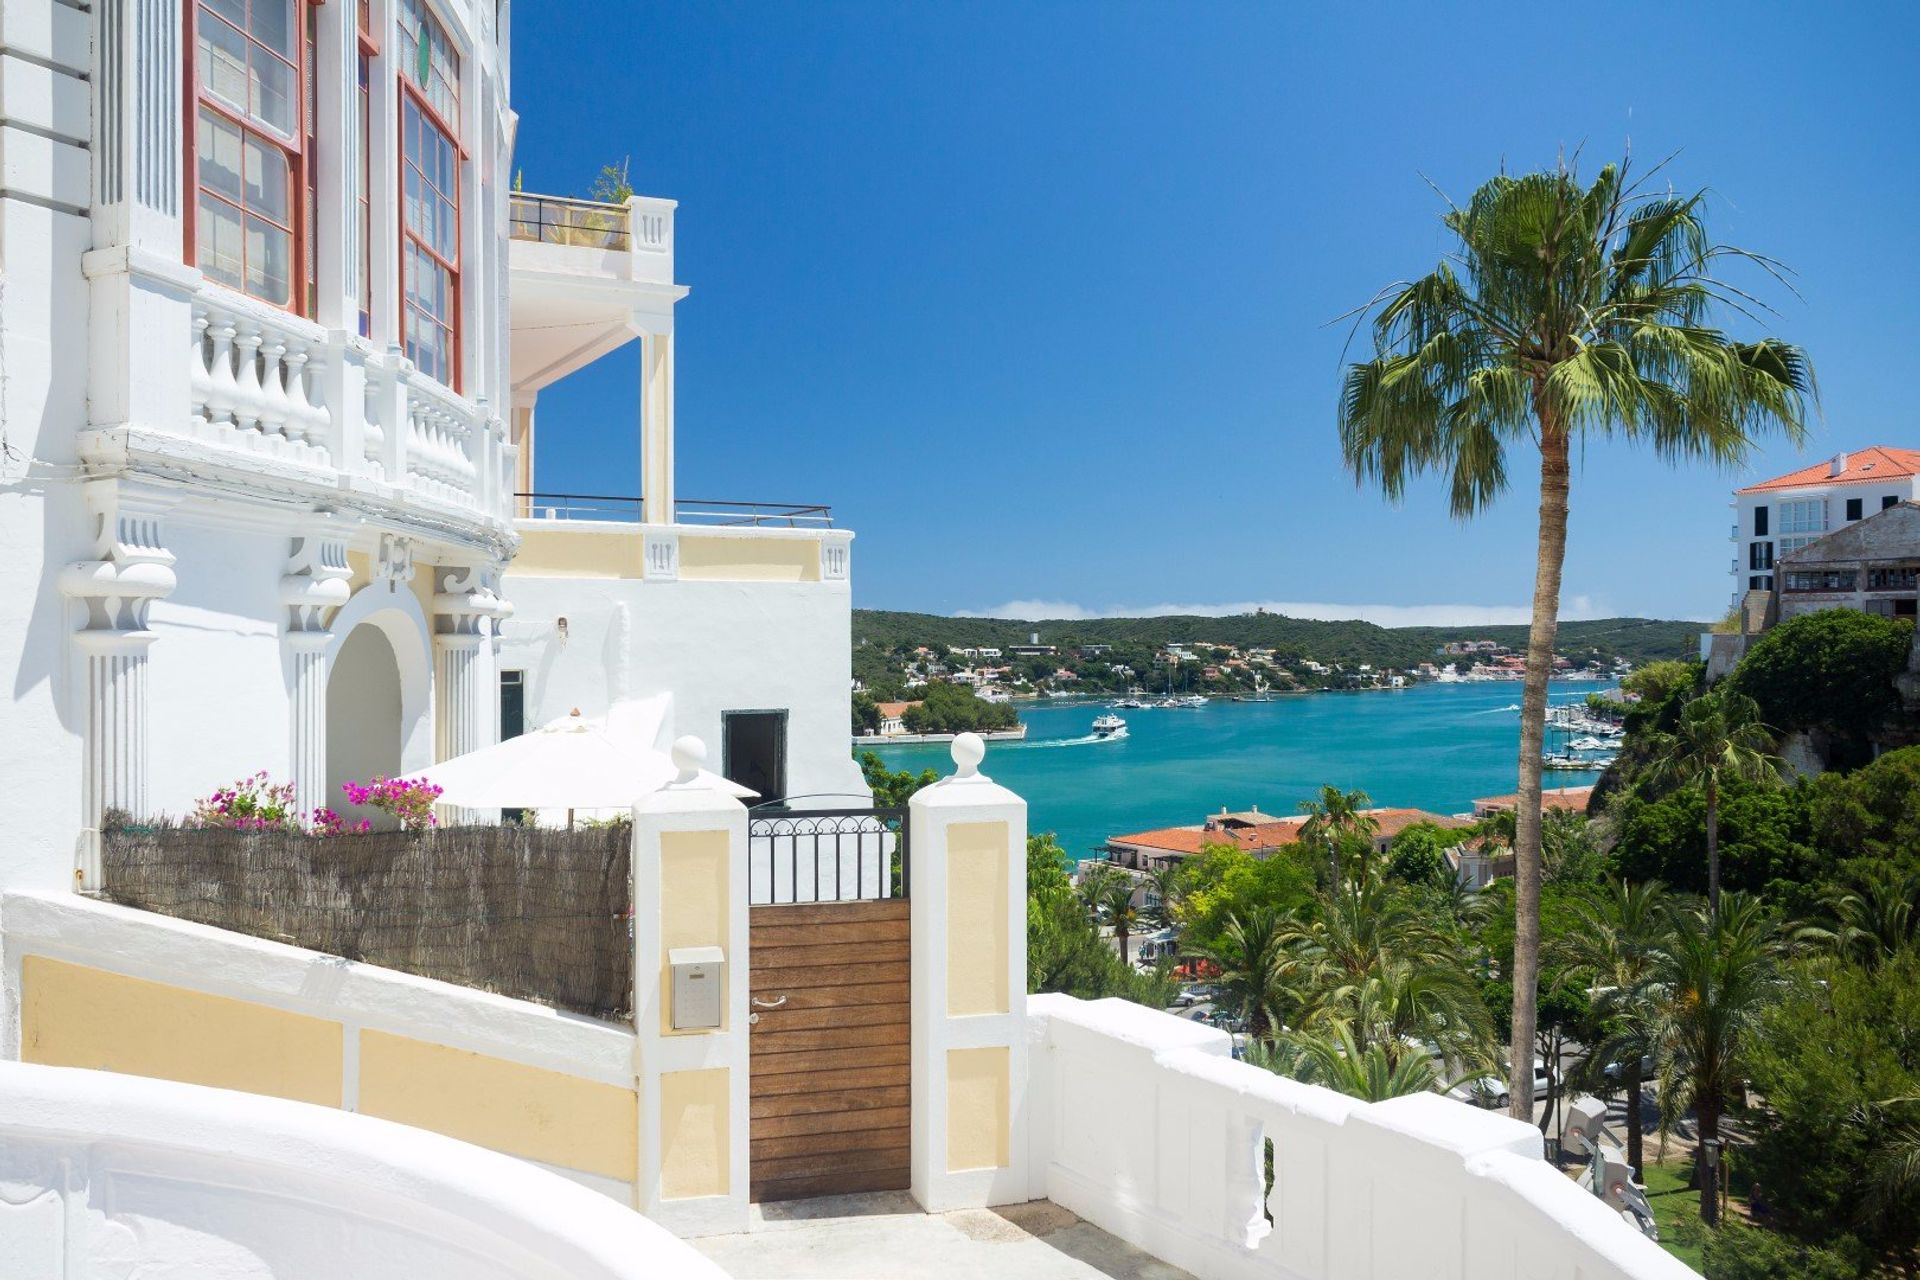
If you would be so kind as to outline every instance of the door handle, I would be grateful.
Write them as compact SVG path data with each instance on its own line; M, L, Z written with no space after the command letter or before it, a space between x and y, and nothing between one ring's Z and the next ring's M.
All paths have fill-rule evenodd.
M764 1009L772 1009L784 1006L787 1001L787 995L783 993L778 998L771 1000L765 1000L759 997L753 997L751 1002L755 1008Z

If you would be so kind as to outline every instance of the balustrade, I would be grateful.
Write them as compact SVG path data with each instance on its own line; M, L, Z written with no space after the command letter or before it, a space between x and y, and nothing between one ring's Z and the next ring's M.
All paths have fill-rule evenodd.
M210 442L323 467L332 466L332 420L319 389L325 366L324 332L295 317L227 303L205 294L193 301L189 373L191 433Z

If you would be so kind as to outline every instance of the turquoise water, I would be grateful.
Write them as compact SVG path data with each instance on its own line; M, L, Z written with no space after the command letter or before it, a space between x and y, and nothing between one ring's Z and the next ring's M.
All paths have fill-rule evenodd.
M1069 855L1082 856L1113 834L1198 822L1224 805L1236 812L1257 805L1265 814L1291 815L1325 783L1365 790L1377 805L1421 808L1447 814L1467 812L1473 799L1516 790L1520 684L1505 682L1423 685L1403 690L1296 695L1265 703L1214 702L1203 708L1117 712L1128 722L1129 737L1118 741L1091 741L1090 722L1107 704L1079 701L1021 705L1030 734L1025 742L991 742L982 770L1028 799L1030 830L1056 832ZM893 768L952 770L946 744L884 748L879 754ZM1553 685L1552 701L1576 701L1611 686L1591 681ZM1548 786L1589 785L1598 773L1548 773Z

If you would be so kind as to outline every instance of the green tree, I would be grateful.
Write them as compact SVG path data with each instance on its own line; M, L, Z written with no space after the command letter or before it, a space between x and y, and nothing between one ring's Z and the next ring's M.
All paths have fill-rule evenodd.
M1731 1222L1708 1236L1704 1253L1704 1273L1708 1280L1813 1280L1859 1280L1862 1271L1843 1253L1799 1244L1772 1231Z
M1750 697L1732 690L1697 697L1684 706L1674 732L1655 734L1648 744L1651 757L1650 782L1699 787L1704 793L1709 906L1717 909L1720 889L1719 836L1719 805L1722 786L1732 778L1756 783L1778 778L1779 761L1771 754L1774 744L1772 734L1760 721L1759 705Z
M1029 836L1027 854L1028 884L1027 943L1029 992L1063 992L1086 1000L1119 996L1151 1008L1166 1008L1171 1002L1177 985L1164 967L1144 972L1126 964L1100 934L1072 883L1064 852L1052 834Z
M1543 883L1548 884L1563 883L1575 885L1597 883L1605 873L1606 857L1594 835L1592 824L1586 815L1566 810L1553 810L1544 815L1542 829L1542 853Z
M875 735L880 731L881 717L877 701L869 693L861 692L853 695L852 702L852 732L856 735Z
M1287 918L1271 908L1255 908L1244 917L1234 913L1225 920L1219 937L1199 951L1220 969L1214 981L1222 993L1219 1003L1246 1023L1250 1039L1257 1042L1270 1039L1275 1029L1284 1024L1296 1002L1289 978L1291 958L1286 944Z
M1900 695L1893 681L1905 668L1913 638L1913 625L1909 620L1885 618L1850 609L1828 609L1785 620L1756 639L1726 682L1729 687L1756 700L1766 721L1783 731L1810 730L1829 738L1829 765L1864 763L1871 755L1871 744L1901 713Z
M1235 845L1211 845L1183 863L1182 890L1174 912L1186 946L1199 953L1220 942L1229 916L1247 917L1259 910L1289 913L1305 908L1313 896L1314 874L1306 853L1293 845L1260 860Z
M1300 809L1307 816L1300 829L1298 842L1326 859L1330 869L1329 890L1338 889L1350 867L1356 878L1368 878L1373 861L1373 837L1379 828L1378 820L1366 811L1372 802L1366 792L1359 790L1342 791L1333 785L1322 785L1319 799L1301 802Z
M1532 1077L1526 1061L1538 1011L1541 777L1547 691L1557 629L1573 447L1581 439L1614 435L1649 445L1661 458L1735 465L1747 459L1760 432L1775 427L1799 441L1813 374L1801 351L1772 338L1737 343L1711 324L1716 309L1747 297L1715 275L1725 261L1754 256L1710 241L1703 219L1703 198L1642 189L1609 164L1588 187L1564 164L1553 171L1494 178L1442 218L1453 242L1448 260L1426 277L1383 290L1371 304L1373 357L1347 369L1339 409L1340 440L1349 470L1397 500L1422 472L1446 475L1454 514L1466 518L1492 503L1507 486L1509 448L1539 449L1539 533L1521 718L1516 866L1518 926L1514 974L1512 1114L1530 1118Z
M929 767L917 775L908 770L891 771L876 753L869 751L860 753L858 761L865 782L872 794L874 805L884 807L905 806L914 792L939 780L939 775Z
M1139 891L1139 885L1130 873L1110 864L1098 864L1089 868L1081 883L1081 894L1094 918L1105 923L1113 930L1122 964L1130 964L1129 940L1142 921L1142 913L1135 900Z
M1369 1102L1430 1091L1440 1084L1430 1058L1419 1052L1393 1052L1390 1046L1377 1042L1358 1046L1347 1027L1338 1024L1324 1033L1291 1032L1271 1042L1250 1047L1244 1059L1257 1066Z
M1446 857L1446 850L1460 843L1460 836L1431 822L1420 822L1409 825L1392 838L1388 850L1387 874L1390 880L1409 885L1441 886L1454 877L1454 872Z
M1812 796L1812 842L1832 858L1865 857L1920 866L1920 745L1887 752L1849 775L1827 774L1815 780Z
M1649 1039L1653 1047L1663 1128L1691 1109L1700 1145L1696 1154L1701 1220L1710 1228L1718 1223L1718 1190L1704 1163L1705 1144L1720 1141L1722 1118L1729 1101L1750 1073L1750 1059L1761 1041L1763 1016L1776 1000L1782 947L1775 927L1760 900L1729 892L1718 908L1670 912L1667 939L1656 956L1648 987L1653 1010Z
M1703 670L1700 664L1681 660L1660 660L1638 667L1621 680L1622 693L1637 697L1643 703L1653 705L1663 704L1673 697L1694 690Z

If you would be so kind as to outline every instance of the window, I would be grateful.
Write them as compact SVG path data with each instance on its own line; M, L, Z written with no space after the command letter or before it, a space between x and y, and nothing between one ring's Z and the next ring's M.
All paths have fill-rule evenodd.
M209 279L286 309L304 308L307 302L301 230L310 193L303 83L305 28L294 0L200 0L193 12L195 27L194 65L195 123L190 164L196 187L191 208L191 240L194 261Z
M1755 542L1750 544L1749 570L1771 570L1774 566L1774 545L1770 542Z
M1881 509L1891 508L1900 501L1898 495L1883 495L1881 502Z
M501 670L498 677L498 705L501 742L525 733L525 674L523 670ZM502 820L508 822L524 821L525 809L502 808Z
M1790 592L1849 592L1855 590L1857 581L1857 572L1850 570L1815 570L1789 572L1786 576L1786 590Z
M786 792L787 713L783 710L773 711L731 711L723 714L723 752L725 777L758 793L757 805L785 800Z
M1780 557L1785 557L1819 540L1819 535L1812 536L1782 537L1778 542L1778 553Z
M372 168L372 64L377 48L371 37L370 1L361 0L357 7L357 67L355 103L359 153L358 193L358 218L354 233L358 239L357 249L359 332L362 337L371 337L372 303L372 205L371 190Z
M421 0L401 0L399 28L400 62L404 85L401 108L402 204L401 294L405 353L422 372L453 388L458 381L459 191L461 156L454 131L459 112L457 63L449 37Z
M1824 499L1810 499L1784 502L1780 504L1780 532L1784 534L1822 532L1827 529L1826 503Z
M1768 533L1768 518L1769 510L1767 506L1761 505L1754 508L1753 517L1753 534L1757 537L1765 537Z
M1845 517L1847 521L1856 521L1862 518L1863 512L1863 499L1857 498L1848 498L1845 504Z
M1877 591L1913 591L1920 586L1920 568L1912 567L1869 569L1867 589Z
M1749 590L1771 590L1771 578L1766 576L1754 576L1749 578Z

